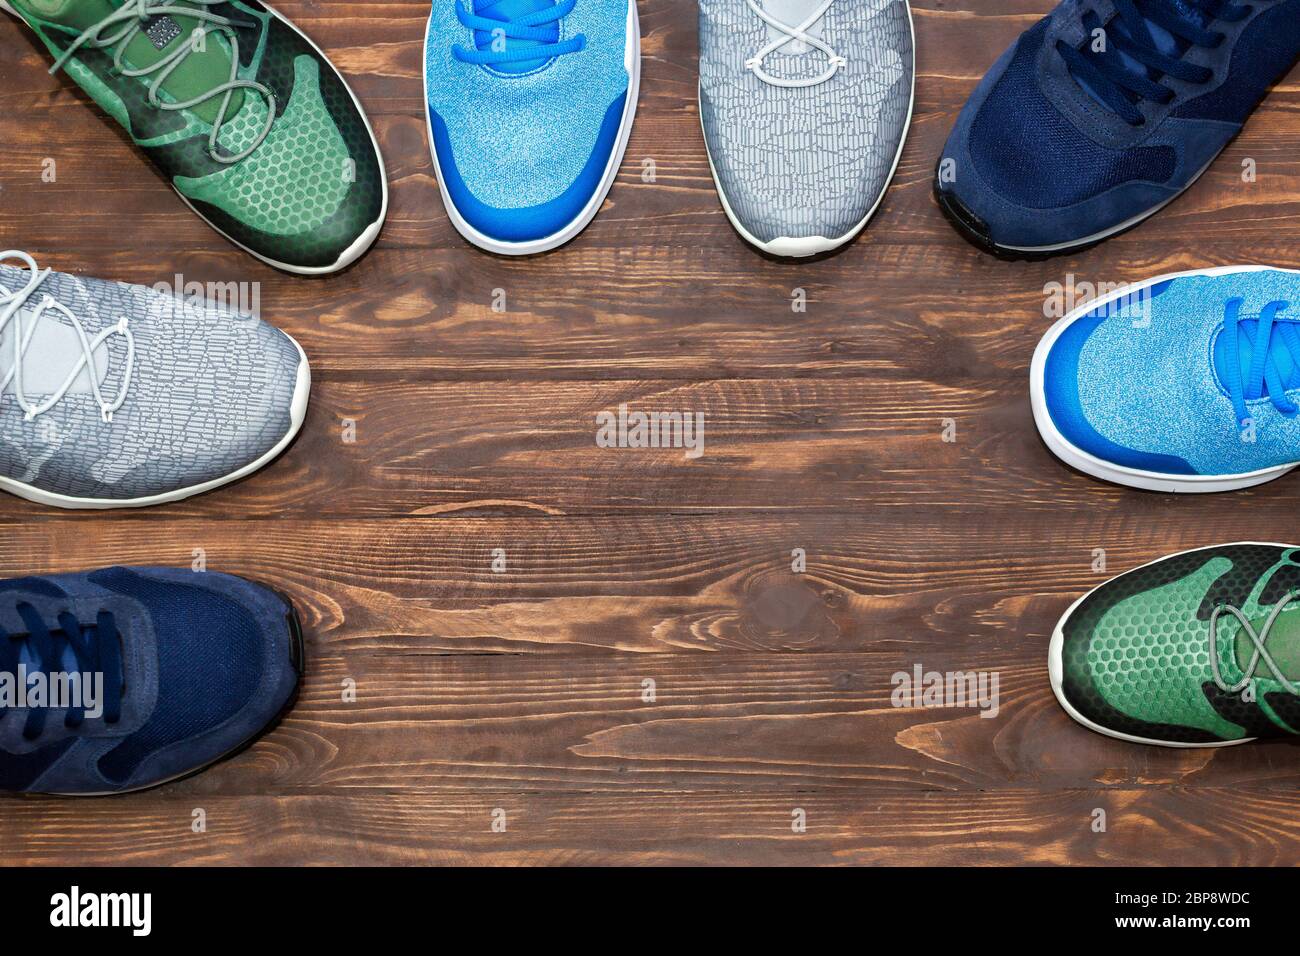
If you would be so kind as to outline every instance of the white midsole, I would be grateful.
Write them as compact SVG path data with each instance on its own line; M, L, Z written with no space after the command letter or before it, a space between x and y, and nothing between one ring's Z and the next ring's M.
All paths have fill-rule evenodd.
M1031 408L1038 431L1050 450L1068 465L1102 480L1145 490L1178 493L1204 493L1237 490L1271 481L1293 469L1296 463L1283 464L1250 472L1225 475L1170 475L1117 465L1096 457L1070 443L1055 426L1047 407L1045 395L1045 366L1048 355L1059 336L1077 319L1119 299L1136 297L1140 291L1160 282L1197 275L1212 276L1261 271L1300 272L1261 265L1214 267L1164 275L1131 285L1083 304L1052 325L1036 347L1031 364L1030 377Z
M620 133L599 186L577 217L561 230L541 239L523 242L507 242L492 238L473 227L458 211L445 185L436 150L429 111L428 69L424 70L424 108L429 149L443 202L451 222L461 236L478 247L500 255L525 256L549 251L565 244L581 233L596 215L612 187L623 161L634 123L638 104L641 66L639 20L636 0L629 0L626 40L625 61L629 82ZM432 22L431 16L426 25L422 62L427 54L429 33Z

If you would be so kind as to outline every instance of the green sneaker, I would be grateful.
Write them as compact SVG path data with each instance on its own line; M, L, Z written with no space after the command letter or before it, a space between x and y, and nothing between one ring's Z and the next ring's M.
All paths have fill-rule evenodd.
M130 135L198 214L233 242L275 267L301 274L322 274L342 269L361 256L377 237L387 208L387 187L377 143L357 100L324 54L286 19L255 0L0 0L0 6L32 27L55 58L51 73L63 68Z
M1075 602L1058 623L1049 648L1049 674L1057 698L1073 719L1097 732L1131 742L1177 747L1217 747L1300 733L1300 548L1278 544L1235 543L1174 554L1111 579Z

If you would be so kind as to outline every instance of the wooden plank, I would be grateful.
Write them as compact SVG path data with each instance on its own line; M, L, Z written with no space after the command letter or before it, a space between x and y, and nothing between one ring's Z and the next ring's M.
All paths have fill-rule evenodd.
M206 864L413 864L842 865L969 865L1048 864L1145 865L1164 859L1182 865L1246 866L1293 863L1300 848L1300 796L1293 790L1213 790L1188 792L1175 788L1120 788L1082 791L903 795L800 793L547 794L399 795L367 790L320 797L184 797L157 793L96 802L26 800L4 801L5 825L0 830L0 858L11 863L64 863L81 865ZM799 808L806 814L807 832L792 833L792 813ZM1095 809L1107 810L1107 833L1092 832ZM191 831L194 810L206 811L207 833ZM506 832L492 833L493 810L505 811Z
M1019 647L1018 662L1039 667L1051 627L1074 599L1114 574L1169 553L1236 539L1266 539L1270 515L1241 510L1174 521L1138 513L1062 512L1049 522L1032 513L914 515L900 509L886 514L535 517L528 516L234 521L71 520L4 524L0 536L0 576L57 572L116 563L190 565L198 548L209 569L244 574L290 592L301 607L314 642L358 653L572 653L586 655L658 653L845 653L916 645L916 660L950 647L979 656ZM791 571L791 550L806 550L806 572ZM506 571L494 574L491 566L496 548L505 553Z
M1204 516L1240 516L1238 537L1252 527L1276 525L1256 508L1295 508L1300 482L1287 478L1232 496L1169 499L1102 483L1069 469L1045 449L1032 422L1023 371L994 380L969 380L963 384L903 378L681 381L515 382L322 381L316 385L303 434L284 456L241 484L193 500L129 516L131 520L163 521L186 515L304 518L325 514L366 516L431 515L504 508L551 514L770 512L997 512L1009 509L1044 516L1079 510L1200 520ZM624 403L631 410L704 414L703 454L691 459L686 448L598 448L598 412L616 412ZM80 520L69 514L0 495L0 520ZM955 430L953 442L943 440L948 421ZM961 363L965 357L949 355L939 359ZM952 527L953 541L966 529Z
M577 658L518 654L429 654L418 641L377 651L350 640L341 648L313 641L303 695L291 715L256 747L165 792L197 801L233 796L322 795L362 791L456 794L516 791L538 794L660 792L844 792L876 795L957 793L1177 786L1183 790L1258 787L1295 789L1300 782L1294 747L1287 742L1257 743L1244 748L1181 750L1127 745L1078 727L1060 708L1043 678L1044 638L1031 655L1028 641L995 647L973 636L943 644L908 639L900 627L869 652L807 654L651 654ZM980 670L997 676L997 711L985 719L978 708L893 707L894 673L910 673L916 664L942 672ZM9 830L9 803L0 800L0 830ZM356 691L356 701L344 700L345 681ZM654 701L645 698L652 679Z

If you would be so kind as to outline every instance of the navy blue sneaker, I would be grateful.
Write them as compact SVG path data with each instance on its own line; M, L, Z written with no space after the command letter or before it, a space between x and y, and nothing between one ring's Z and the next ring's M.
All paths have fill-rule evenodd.
M502 255L526 255L553 249L572 239L593 219L614 182L626 148L636 112L640 69L639 24L635 0L434 0L427 28L424 59L426 104L433 159L446 209L454 226L470 243Z
M117 567L88 573L0 580L0 790L85 795L131 792L189 775L241 750L273 725L295 699L303 662L301 630L290 602L267 588L234 576L181 569Z
M1136 225L1188 189L1238 131L1271 86L1285 74L1300 55L1300 0L1068 0L1024 34L992 67L964 107L939 160L934 186L939 205L963 234L982 249L1012 258L1036 258L1078 250Z

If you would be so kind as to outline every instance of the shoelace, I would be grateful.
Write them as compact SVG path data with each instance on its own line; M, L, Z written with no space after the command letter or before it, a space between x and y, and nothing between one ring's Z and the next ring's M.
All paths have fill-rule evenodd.
M1226 367L1219 370L1232 402L1239 425L1244 425L1250 416L1245 403L1262 398L1266 393L1279 412L1287 416L1295 415L1299 409L1286 395L1288 383L1283 377L1283 369L1278 365L1283 351L1292 371L1300 367L1300 334L1296 328L1297 320L1280 316L1290 305L1280 300L1268 304L1260 311L1253 341L1240 324L1248 319L1242 315L1243 299L1233 299L1226 302L1223 332L1226 348ZM1243 340L1250 346L1250 366L1244 381L1240 369Z
M11 634L0 627L0 668L17 675L24 647L37 666L33 669L47 675L62 673L67 650L71 650L79 673L103 674L103 711L101 718L110 725L120 719L124 683L120 637L113 613L99 610L94 625L83 624L69 611L57 614L57 627L50 627L32 605L20 601L15 607L26 628L25 632ZM45 728L48 708L30 708L22 736L29 741L38 738ZM84 706L67 708L64 723L69 728L80 726L85 720ZM0 707L0 719L6 715L7 710Z
M807 32L827 11L836 0L824 0L803 22L796 26L781 22L763 10L756 0L745 0L752 11L767 24L784 35L770 42L745 61L745 67L753 72L760 80L773 86L784 88L804 88L818 85L831 79L848 62L825 42ZM794 41L801 41L827 56L827 69L815 77L792 79L773 76L764 69L763 62L767 57Z
M1274 623L1284 608L1299 596L1293 590L1277 602L1258 633L1240 610L1230 605L1217 605L1211 613L1209 624L1209 655L1213 677L1217 686L1226 693L1235 694L1244 689L1254 677L1262 660L1266 664L1274 679L1290 693L1300 695L1300 689L1287 679L1265 646ZM1232 686L1228 685L1222 676L1218 654L1218 620L1224 612L1233 615L1255 647L1241 680Z
M1057 47L1073 76L1100 97L1113 111L1131 125L1142 125L1145 117L1136 104L1146 99L1163 105L1173 99L1175 92L1157 80L1161 75L1196 84L1207 82L1214 77L1211 69L1184 61L1182 57L1191 47L1214 48L1224 40L1224 33L1206 29L1210 21L1238 22L1249 14L1251 7L1226 0L1178 0L1177 6L1169 0L1113 0L1115 16L1105 30L1106 52L1093 52L1091 37L1080 50L1058 39ZM1152 24L1169 34L1178 46L1177 56L1161 52ZM1091 12L1083 24L1088 33L1102 25ZM1127 57L1143 69L1136 69L1122 60Z
M486 50L457 44L453 45L453 54L457 59L468 63L487 66L532 60L547 60L566 54L583 50L586 45L586 37L582 33L563 40L557 40L559 21L573 11L577 0L562 0L554 5L529 14L511 19L497 19L472 13L466 6L464 0L456 0L456 14L462 24L475 32L485 32L493 35L493 42ZM537 41L537 45L512 47L507 43L510 39ZM498 3L490 2L482 6L483 12L490 12Z
M226 2L223 0L187 0L194 7L171 4L164 0L127 0L122 7L82 32L56 60L49 72L62 69L82 45L98 49L114 47L113 66L115 71L126 77L143 77L156 74L148 89L148 102L155 108L166 111L179 111L193 108L219 97L221 101L209 135L208 152L213 161L227 165L237 163L251 154L265 141L276 119L276 97L270 88L258 82L237 78L240 59L238 38L232 26L251 27L256 25L219 16L204 8ZM171 74L195 48L192 41L181 43L175 50L152 65L141 69L131 69L124 66L122 58L127 47L152 18L165 15L187 17L200 20L204 37L211 33L220 31L231 45L231 70L228 80L193 98L178 102L164 102L157 93ZM219 150L218 138L225 123L234 92L241 89L251 90L266 101L268 113L264 127L247 148L236 154L226 155ZM107 37L103 32L115 26L122 27Z
M91 339L79 319L66 307L47 294L31 312L31 323L25 326L22 316L23 307L53 270L39 270L33 258L24 251L11 250L0 252L0 262L15 259L22 261L30 272L30 278L25 286L12 292L0 284L0 338L13 323L11 365L0 381L0 397L12 380L16 399L28 422L49 410L64 398L84 368L88 368L92 391L105 423L111 422L113 414L124 404L130 386L135 356L134 339L125 317L119 317L117 325L107 327ZM50 310L62 314L77 334L82 354L61 386L40 405L29 402L24 389L23 367L26 354L41 320ZM95 353L113 334L125 337L127 350L125 369L117 397L111 402L104 399L94 365ZM3 366L4 357L0 355L0 370Z

